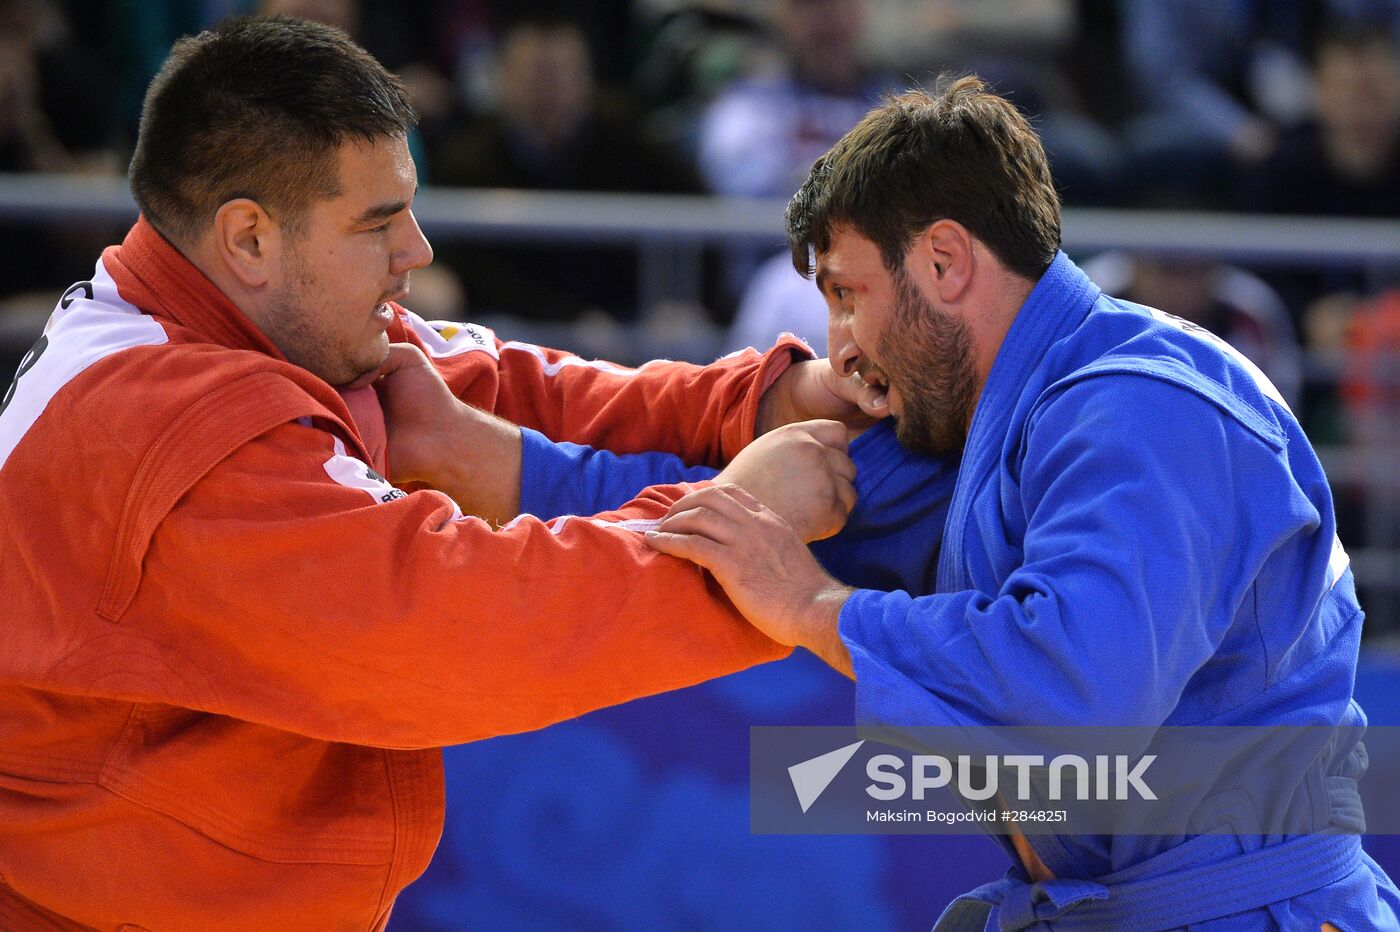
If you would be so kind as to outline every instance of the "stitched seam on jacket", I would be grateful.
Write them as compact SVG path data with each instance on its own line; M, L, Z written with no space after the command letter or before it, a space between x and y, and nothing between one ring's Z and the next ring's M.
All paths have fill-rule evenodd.
M389 868L386 872L385 881L375 911L376 916L383 913L397 885L397 879L402 870L404 825L400 802L400 788L392 758L393 753L385 748L382 752L382 760L385 767L389 791L394 828Z
M359 838L343 833L335 840L296 844L289 842L283 834L276 832L256 832L240 827L228 818L183 799L172 788L144 778L138 780L125 778L126 768L118 768L102 775L97 784L109 792L145 809L162 814L232 851L267 863L332 863L356 866L381 866L390 862L382 852L385 846L383 838Z
M143 557L156 528L176 502L190 487L235 450L274 427L308 414L325 417L338 424L339 419L276 373L260 371L240 377L217 392L196 401L156 438L138 466L124 503L98 614L110 621L118 622L139 589Z

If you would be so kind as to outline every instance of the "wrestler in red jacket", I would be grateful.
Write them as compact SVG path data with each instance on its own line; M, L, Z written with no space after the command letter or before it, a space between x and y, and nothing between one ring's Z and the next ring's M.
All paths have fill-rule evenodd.
M555 437L627 451L652 447L720 466L754 437L761 396L792 364L796 343L702 367L661 363L632 371L497 339L479 327L430 327L396 306L412 272L432 258L410 210L416 182L402 131L412 118L400 85L339 32L286 19L237 22L178 44L149 94L131 179L145 217L63 299L0 404L0 585L8 610L0 631L0 928L372 929L384 926L396 894L429 863L444 818L440 746L540 727L602 706L719 676L787 653L747 625L697 567L650 551L626 522L659 518L686 487L652 488L614 514L543 522L527 516L498 531L431 489L409 493L387 482L372 396L356 418L332 385L373 379L394 340L418 344L463 400ZM327 106L352 119L339 137L312 132ZM279 161L268 133L295 155Z

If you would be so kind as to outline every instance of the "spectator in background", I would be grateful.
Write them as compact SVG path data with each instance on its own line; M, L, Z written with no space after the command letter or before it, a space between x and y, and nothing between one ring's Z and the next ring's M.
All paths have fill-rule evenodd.
M1064 65L1071 56L1081 56L1080 5L1073 0L871 0L870 54L900 74L975 73L991 84L1031 118L1045 146L1064 203L1099 204L1111 202L1120 179L1123 155L1119 139L1088 115Z
M630 38L634 29L632 0L485 0L438 0L429 4L404 4L396 0L384 0L400 20L407 13L416 16L414 28L420 42L429 42L440 51L445 71L452 76L456 101L468 115L479 116L495 110L498 97L497 77L500 65L500 47L505 33L517 19L566 16L584 33L590 49L593 75L603 84L624 84L629 76Z
M734 82L707 107L699 128L697 161L707 188L716 194L739 197L788 197L805 177L811 163L868 113L884 92L898 89L895 76L875 71L864 59L863 46L870 18L870 0L775 0L771 11L775 42L766 52L752 57L749 73ZM749 247L734 247L725 251L724 288L727 295L740 295L766 255Z
M1345 406L1348 439L1363 446L1384 448L1392 454L1400 450L1400 288L1389 290L1358 306L1344 333L1345 364L1340 393Z
M1244 207L1255 212L1386 217L1400 217L1400 56L1394 35L1388 29L1372 27L1342 27L1326 33L1317 46L1313 69L1317 102L1315 118L1284 136L1271 156L1244 180Z
M1125 63L1144 112L1127 127L1135 176L1153 183L1193 183L1216 193L1229 189L1231 174L1237 167L1257 165L1274 150L1279 125L1295 124L1305 116L1310 97L1304 52L1305 37L1316 28L1319 5L1290 0L1257 3L1246 0L1126 0L1122 8L1123 47Z
M581 26L567 18L538 17L516 21L502 37L498 79L498 109L452 136L433 159L443 183L477 187L504 187L537 189L676 192L696 189L694 178L678 160L635 132L634 115L598 98L592 66L592 54Z
M103 85L95 63L69 54L68 28L57 6L44 0L0 0L0 171L63 172L94 169L116 173L119 165L111 148L113 127L105 101L92 90Z
M1342 26L1327 30L1317 44L1313 67L1317 104L1315 118L1282 137L1274 153L1244 179L1241 189L1241 206L1254 212L1390 218L1400 218L1400 56L1394 35L1388 27ZM1315 271L1277 273L1270 278L1297 309L1310 349L1324 358L1344 359L1356 306L1373 284L1354 269L1330 269ZM1308 426L1318 437L1340 439L1352 437L1347 399L1334 397L1329 383L1310 388Z
M497 109L449 136L432 156L433 178L441 185L584 191L676 193L699 191L698 180L678 158L639 132L634 114L601 99L596 90L590 49L581 26L567 19L542 16L517 20L504 32L499 60ZM606 312L628 319L636 316L635 259L627 249L486 249L471 243L460 249L445 243L438 256L462 275L470 302L478 312L505 312L525 318L573 320Z
M772 18L779 42L772 55L762 58L754 71L723 92L708 109L701 124L698 159L707 188L722 195L757 197L786 197L798 186L813 161L862 118L884 91L895 89L893 77L873 72L862 59L861 47L869 14L866 0L777 0Z
M760 0L639 0L635 30L638 37L636 62L631 81L647 112L647 123L653 134L677 151L693 154L698 151L698 140L703 114L714 99L738 79L753 71L755 62L772 54L771 32L767 26L768 5Z
M1350 545L1387 549L1400 548L1400 482L1393 465L1400 457L1400 288L1392 288L1374 297L1350 303L1346 314L1330 318L1317 314L1310 322L1318 333L1318 348L1339 361L1337 390L1330 413L1334 422L1328 424L1337 440L1346 443L1350 460L1361 468L1343 469L1332 479L1340 523ZM1400 610L1389 587L1377 586L1366 621L1373 634L1400 633Z
M1260 278L1240 268L1205 259L1113 252L1099 255L1081 267L1101 289L1120 298L1170 313L1218 335L1254 363L1267 375L1291 407L1297 407L1302 385L1302 357L1292 322L1280 296Z
M882 60L902 68L909 67L921 70L966 66L972 62L1009 56L1049 61L1075 40L1077 11L1075 0L873 0L871 38L871 50Z

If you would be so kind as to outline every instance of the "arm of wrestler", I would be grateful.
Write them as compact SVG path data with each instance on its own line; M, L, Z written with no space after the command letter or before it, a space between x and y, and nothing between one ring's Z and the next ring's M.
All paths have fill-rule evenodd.
M789 531L740 496L701 491L679 500L648 542L661 551L690 558L711 570L749 620L780 643L804 645L857 680L857 720L867 723L901 725L1160 724L1177 704L1188 679L1215 652L1232 617L1224 607L1237 604L1267 548L1306 528L1307 513L1257 502L1233 486L1234 476L1273 477L1284 483L1275 450L1199 396L1166 383L1135 376L1113 376L1078 382L1045 405L1030 428L1022 474L1022 507L1027 520L1023 560L995 594L969 590L916 597L902 591L848 590L814 568Z
M424 350L459 399L559 441L568 441L623 453L657 451L678 454L687 464L721 467L755 437L783 424L812 419L839 419L861 428L888 413L883 394L852 376L838 376L824 360L810 360L810 349L793 337L783 337L766 354L746 349L705 366L658 360L635 369L581 358L568 353L515 341L500 341L487 329L465 324L441 329L452 337L445 341L437 329L408 312L402 312L392 338L414 343Z
M778 643L806 647L842 674L854 676L850 656L837 633L837 622L843 605L854 590L836 581L823 570L794 527L743 489L732 485L720 484L689 493L674 504L658 527L646 532L647 543L660 552L691 560L714 574L737 607L750 622Z
M549 516L577 511L559 506L604 502L603 508L625 500L647 485L707 479L713 471L686 467L675 457L659 454L618 455L570 444L553 444L536 432L523 429L457 400L422 353L408 344L394 344L379 387L389 433L390 474L397 483L422 482L449 494L464 510L499 524L516 517L525 501L531 514ZM835 422L811 422L775 428L759 440L770 454L745 456L742 451L721 475L724 481L739 484L800 525L813 513L821 514L833 494L845 501L842 518L853 502L854 468L846 454L846 428ZM826 526L811 528L810 539L829 536Z
M694 566L650 552L635 529L659 518L686 487L653 488L612 514L544 522L527 515L499 530L458 513L447 498L434 490L405 494L390 487L323 430L290 422L243 446L196 483L158 527L144 561L142 583L122 622L120 636L134 639L157 670L190 670L189 676L152 675L160 691L137 699L203 708L327 740L391 747L437 746L532 729L632 698L681 687L786 655L787 651L753 630Z

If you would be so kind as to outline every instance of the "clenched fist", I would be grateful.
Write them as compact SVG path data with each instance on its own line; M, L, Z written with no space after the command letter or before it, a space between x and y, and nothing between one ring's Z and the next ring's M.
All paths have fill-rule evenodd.
M501 525L518 514L521 467L520 429L497 417L459 401L421 350L408 343L391 344L389 355L375 384L384 412L388 436L388 461L391 480L397 484L421 481L451 496L465 512Z
M736 486L746 491L787 523L805 543L834 535L843 527L856 499L854 487L855 467L847 454L847 429L838 421L804 421L775 429L758 438L737 455L715 479L715 483Z

